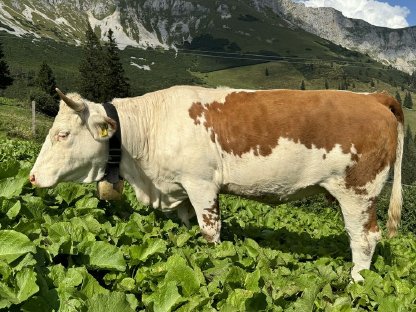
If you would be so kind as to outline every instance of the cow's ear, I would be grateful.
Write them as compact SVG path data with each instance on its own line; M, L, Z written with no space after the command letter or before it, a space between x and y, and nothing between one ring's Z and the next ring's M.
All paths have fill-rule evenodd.
M105 141L111 138L115 133L117 129L117 122L110 118L106 116L102 118L94 118L94 120L90 120L89 125L90 130L94 138L98 141Z

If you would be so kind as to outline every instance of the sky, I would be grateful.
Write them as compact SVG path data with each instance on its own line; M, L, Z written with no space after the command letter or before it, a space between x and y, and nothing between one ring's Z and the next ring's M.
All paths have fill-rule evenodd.
M346 17L362 19L374 25L392 28L401 28L411 26L416 26L416 0L294 0L297 2L302 2L311 7L332 7L342 12Z

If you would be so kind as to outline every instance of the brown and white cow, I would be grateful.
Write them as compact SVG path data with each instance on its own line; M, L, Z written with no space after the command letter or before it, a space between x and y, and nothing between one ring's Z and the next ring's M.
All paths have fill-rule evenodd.
M222 88L214 89L192 86L178 86L133 98L116 99L112 102L119 114L122 138L122 157L119 174L133 186L139 202L161 209L174 209L189 198L195 212L203 235L209 242L218 242L221 226L218 193L229 193L269 202L281 202L320 192L327 192L339 201L350 240L354 265L352 275L354 280L362 279L359 270L368 269L377 242L381 236L376 220L376 200L388 176L389 171L394 165L394 180L387 227L390 235L394 235L399 222L402 202L401 193L401 168L403 140L403 112L397 101L386 93L360 94L342 91L309 91L277 90L259 91ZM31 172L31 182L40 187L51 187L62 181L94 182L102 180L108 158L108 141L118 125L106 115L103 105L88 101L74 93L61 96L60 110Z

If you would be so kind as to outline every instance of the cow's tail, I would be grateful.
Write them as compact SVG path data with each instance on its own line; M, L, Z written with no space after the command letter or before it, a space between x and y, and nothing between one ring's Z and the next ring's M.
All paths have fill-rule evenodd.
M396 157L394 167L394 174L393 183L388 213L387 230L388 228L388 236L391 237L395 236L400 222L402 205L402 194L401 173L404 139L404 114L400 103L386 92L376 94L378 99L384 106L388 107L395 116L397 120L397 138Z
M396 157L394 167L394 174L393 183L388 213L387 230L388 228L388 236L391 237L395 236L401 219L402 199L401 171L403 154L404 136L404 116L401 104L393 97L389 95L386 91L370 94L377 98L378 102L388 108L394 115L397 121L397 138Z
M400 222L401 217L402 201L402 192L401 175L403 151L404 137L404 130L403 123L399 121L397 126L398 130L398 137L396 151L396 158L394 166L394 174L393 183L388 213L387 230L388 228L388 236L391 237L395 236Z

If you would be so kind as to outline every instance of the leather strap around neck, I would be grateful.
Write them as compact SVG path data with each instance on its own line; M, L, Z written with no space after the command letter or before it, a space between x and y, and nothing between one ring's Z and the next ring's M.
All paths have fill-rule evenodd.
M107 181L114 184L120 181L120 173L121 151L121 127L119 117L116 109L113 104L109 102L106 102L102 104L105 110L108 117L112 119L117 123L117 127L116 131L109 141L109 156L107 164L106 171L104 178Z

